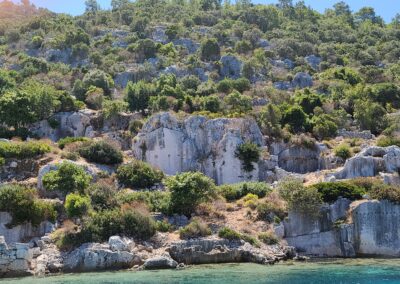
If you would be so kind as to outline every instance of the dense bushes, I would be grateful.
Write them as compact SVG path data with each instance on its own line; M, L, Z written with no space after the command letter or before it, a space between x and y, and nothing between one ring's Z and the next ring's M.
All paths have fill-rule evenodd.
M197 172L189 172L185 173L182 173L172 177L168 177L165 182L166 186L170 190L171 194L171 211L174 213L189 215L194 212L196 206L203 202L210 200L215 194L215 185L213 181L201 173Z
M38 141L26 142L16 142L0 142L0 157L7 158L14 158L21 159L32 158L50 152L51 149L49 145L46 143Z
M95 214L85 221L82 231L84 236L93 242L100 242L107 241L110 236L117 235L123 235L130 237L146 240L154 235L156 231L156 223L149 215L129 207L126 208L104 211Z
M104 141L96 141L82 146L79 150L79 154L86 159L91 162L96 163L112 165L121 163L123 160L123 156L121 151L115 146L111 144Z
M221 239L222 238L230 240L242 240L249 243L254 246L258 247L259 246L259 242L253 237L246 234L242 234L234 230L227 227L224 227L219 230L218 235Z
M271 191L270 187L267 183L261 182L242 182L244 183L230 184L223 185L216 187L216 191L221 195L228 201L234 201L239 199L249 194L254 194L261 198L265 197L267 193Z
M340 197L346 198L351 200L355 200L362 199L362 197L365 192L362 188L347 182L322 182L324 183L319 183L312 186L314 188L320 193L322 198L324 202L332 203L336 201Z
M11 224L7 224L11 227L27 222L31 222L33 226L38 226L41 222L46 220L54 222L57 214L55 210L55 207L52 203L38 199L37 192L33 189L26 188L22 186L10 184L11 185L4 185L0 186L0 211L10 212L12 219Z
M117 179L120 184L126 187L137 189L141 189L150 188L161 181L163 177L163 173L157 169L153 168L148 164L141 161L136 160L127 164L119 166L116 173Z
M400 187L398 186L381 185L381 186L374 187L369 193L368 191L369 196L373 199L384 200L388 200L397 204L399 204L400 202Z
M86 173L83 167L74 164L70 162L63 162L62 164L58 165L58 169L51 171L43 176L42 182L45 189L51 191L59 191L66 194L71 192L75 192L84 193L85 190L89 185L92 179L92 176Z
M149 210L153 212L161 212L165 214L170 214L170 193L167 191L129 191L125 190L118 193L115 197L118 204L133 204L138 202L146 205Z

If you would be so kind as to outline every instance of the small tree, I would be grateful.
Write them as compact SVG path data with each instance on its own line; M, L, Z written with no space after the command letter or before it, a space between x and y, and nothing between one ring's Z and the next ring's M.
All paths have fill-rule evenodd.
M188 216L193 213L195 209L200 203L208 201L215 193L215 185L213 180L203 174L199 172L185 172L172 177L170 177L165 180L165 184L171 192L171 210L173 213L184 214Z
M65 207L68 217L81 217L85 215L88 211L90 207L90 199L89 197L74 193L73 193L66 195Z
M220 57L220 48L216 39L214 38L212 39L207 39L201 43L200 52L200 56L202 60L209 61L215 61L219 59Z
M89 185L92 179L92 176L86 173L83 167L74 164L70 162L63 162L58 168L57 170L51 171L43 176L42 180L44 188L50 191L59 191L64 193L77 192L83 193L84 191Z
M164 175L161 171L153 168L148 164L144 162L136 160L132 162L118 167L117 172L117 178L119 183L126 187L138 189L149 188L153 186L157 183L161 182Z
M255 144L251 142L245 142L247 143L240 144L237 148L235 152L235 156L242 161L243 168L246 172L250 172L254 170L255 169L253 163L257 163L259 161L260 155L260 151L259 147Z

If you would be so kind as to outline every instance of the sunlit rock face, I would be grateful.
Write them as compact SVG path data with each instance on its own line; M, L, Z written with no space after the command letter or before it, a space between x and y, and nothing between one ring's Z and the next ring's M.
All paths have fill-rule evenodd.
M153 115L144 126L142 130L133 141L133 148L136 158L141 159L162 170L170 176L181 172L192 171L200 171L215 180L217 184L234 183L247 180L259 180L262 174L259 168L262 161L254 165L254 170L250 172L244 172L242 162L234 155L238 146L246 141L250 141L260 146L264 146L263 137L255 121L250 119L237 118L233 119L221 118L209 120L202 116L192 116L180 121L169 112Z

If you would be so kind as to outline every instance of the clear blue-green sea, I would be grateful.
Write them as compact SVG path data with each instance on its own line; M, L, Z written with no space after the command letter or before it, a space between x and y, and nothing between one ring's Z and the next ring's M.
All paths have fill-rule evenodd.
M223 284L242 283L280 283L284 284L319 283L330 283L334 284L347 283L370 283L376 284L383 283L387 284L392 283L400 283L400 260L372 259L353 259L351 260L333 260L315 261L302 263L296 262L289 262L268 266L252 264L226 264L193 266L180 270L139 271L140 272L129 271L75 274L67 274L42 278L37 278L31 277L15 279L6 279L0 280L0 284L11 283L25 284L48 283L53 283L57 284L66 283L93 283L97 284L130 283L219 283Z

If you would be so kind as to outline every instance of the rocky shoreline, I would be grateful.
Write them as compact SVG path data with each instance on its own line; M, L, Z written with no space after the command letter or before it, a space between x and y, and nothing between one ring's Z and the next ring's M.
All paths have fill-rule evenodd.
M87 243L69 252L61 252L47 235L30 243L16 243L8 246L3 238L0 239L0 245L1 277L43 276L64 273L74 273L129 269L136 270L163 269L171 269L182 268L187 265L248 262L263 264L273 264L279 261L299 258L293 247L277 245L271 246L263 245L257 248L243 241L231 241L215 237L178 241L156 245L157 241L139 244L130 239L112 235L107 243ZM162 233L154 238L163 238Z

